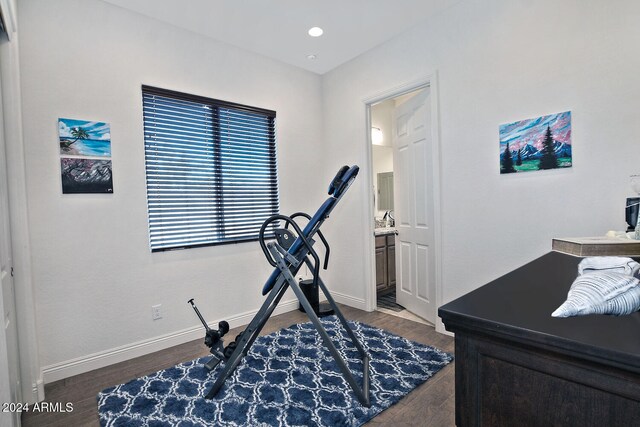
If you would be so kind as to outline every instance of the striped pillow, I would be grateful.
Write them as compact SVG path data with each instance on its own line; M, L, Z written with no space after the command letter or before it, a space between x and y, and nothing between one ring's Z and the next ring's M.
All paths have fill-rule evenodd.
M625 315L640 310L640 281L636 278L626 274L608 271L601 271L578 276L571 286L566 301L552 313L552 317L566 317L590 314L596 314Z

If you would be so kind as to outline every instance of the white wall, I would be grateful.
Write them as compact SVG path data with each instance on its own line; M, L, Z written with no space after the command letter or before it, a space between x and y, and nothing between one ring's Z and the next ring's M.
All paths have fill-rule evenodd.
M375 178L377 173L388 172L393 172L393 152L391 147L372 145L372 166L374 173L374 184L376 184Z
M385 172L393 172L393 148L385 146L372 145L372 176L373 194L376 194L374 209L374 215L377 217L384 216L385 211L378 210L379 196L377 190L377 174Z
M392 130L392 117L395 106L395 102L392 98L371 106L371 126L381 129L383 136L382 145L372 145L372 167L373 191L376 196L376 205L374 208L374 215L379 216L384 215L384 211L378 211L377 206L378 201L377 194L377 174L384 172L393 172L393 151L391 146Z
M28 203L25 179L27 175L22 130L22 105L17 17L17 0L2 0L2 10L10 40L0 43L0 69L2 92L2 104L3 134L5 141L6 169L11 247L11 257L10 264L13 269L13 279L15 307L15 321L17 329L19 360L19 371L22 401L30 403L43 399L44 387L38 349L35 302L32 275L30 233L27 215Z
M363 174L370 174L366 148L366 121L364 100L437 71L439 88L439 115L442 195L440 206L442 222L442 273L443 303L453 299L549 251L552 237L603 235L607 230L624 228L624 199L630 194L629 175L638 171L640 123L640 82L637 75L640 65L640 1L559 1L467 0L323 76L325 142L328 152L339 151L364 167ZM572 111L574 166L569 169L499 176L498 124L568 110ZM363 221L368 213L366 179L361 179L346 201L354 213L341 219L343 233L328 233L337 253L348 249L351 255L335 262L329 274L336 290L362 302L366 295L365 273L370 270L369 229ZM328 158L328 167L338 163Z
M0 391L0 402L5 403L13 401L12 396L15 387L11 377L9 363L9 351L10 351L7 331L4 320L8 317L5 311L5 305L14 309L13 302L5 302L4 287L0 280ZM2 106L2 91L0 86L0 174L0 198L0 210L4 214L9 211L5 200L8 201L7 188L5 149L4 124ZM8 227L2 227L3 234L0 238L0 261L3 265L6 259L10 258L10 254L5 254L4 249L10 246L8 243L8 237L4 232ZM0 427L7 427L15 425L13 414L3 411L0 414ZM0 47L5 41L5 37L0 35ZM0 218L0 226L3 226L5 222L4 218ZM13 297L12 291L7 296ZM2 76L0 72L0 81L2 80Z
M556 1L468 0L321 77L128 12L96 0L24 0L19 3L23 113L33 277L36 290L41 363L52 379L112 360L134 343L144 345L199 326L186 301L193 296L211 321L256 310L262 301L259 290L269 271L256 243L152 254L148 250L140 87L147 84L276 110L282 212L314 211L324 198L325 185L340 165L358 163L362 174L323 228L332 245L332 261L324 277L339 299L359 307L364 305L371 228L369 206L366 110L362 100L438 70L442 170L443 278L444 302L454 298L548 251L552 236L592 235L623 227L623 202L629 192L628 175L637 172L640 94L638 47L640 43L640 5L633 1ZM498 172L498 124L565 110L573 111L574 168L501 177ZM111 122L114 182L114 195L61 195L56 120L61 117ZM150 306L162 303L165 318L152 322Z
M25 149L27 164L27 189L30 208L29 221L33 237L32 252L33 272L37 300L39 343L47 382L133 354L125 352L135 342L148 351L154 345L165 346L176 341L161 342L163 337L201 326L186 301L193 296L206 318L211 321L240 316L258 308L263 300L260 290L270 271L257 242L150 254L148 244L141 95L141 83L271 109L277 111L277 141L282 212L314 211L324 199L328 181L331 177L316 169L322 156L321 85L320 76L163 24L97 0L23 0L19 5ZM58 117L103 121L111 124L114 194L62 195L57 134ZM163 320L151 321L151 305L162 304Z
M382 144L377 146L382 146L391 147L392 133L392 116L396 104L394 99L388 99L371 106L371 126L378 128L382 131L383 137Z

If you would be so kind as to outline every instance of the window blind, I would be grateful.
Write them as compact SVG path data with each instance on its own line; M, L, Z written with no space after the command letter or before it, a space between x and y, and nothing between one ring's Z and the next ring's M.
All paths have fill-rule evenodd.
M155 88L143 86L143 111L150 248L154 251L255 240L263 222L279 210L275 140L275 112L258 108Z

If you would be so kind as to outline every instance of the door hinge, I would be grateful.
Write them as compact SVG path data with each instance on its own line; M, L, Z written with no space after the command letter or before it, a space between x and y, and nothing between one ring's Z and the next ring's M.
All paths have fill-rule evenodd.
M15 268L11 267L10 274L11 277L14 277L14 269Z

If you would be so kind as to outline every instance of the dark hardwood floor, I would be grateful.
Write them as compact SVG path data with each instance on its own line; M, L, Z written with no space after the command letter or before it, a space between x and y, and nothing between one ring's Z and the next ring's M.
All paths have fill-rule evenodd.
M99 426L97 411L97 393L104 389L198 357L206 356L209 352L200 339L162 351L147 355L52 383L45 386L46 401L54 403L59 402L64 406L67 402L73 403L73 411L68 413L22 413L22 426ZM451 363L395 405L386 410L369 422L366 426L454 426L454 363ZM450 353L454 352L454 341L452 337L436 333L433 327L379 312L366 312L341 305L344 316L350 320L355 320L384 329L412 340L437 347ZM294 324L308 321L306 315L297 310L270 318L262 333L267 334ZM235 336L242 328L230 331L228 336Z

